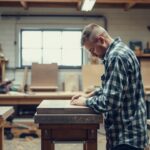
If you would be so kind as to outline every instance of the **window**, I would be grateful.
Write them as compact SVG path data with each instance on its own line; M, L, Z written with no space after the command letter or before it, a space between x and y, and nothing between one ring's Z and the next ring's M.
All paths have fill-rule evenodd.
M60 66L72 67L70 66L76 67L81 66L82 62L82 49L80 43L81 35L81 31L77 30L56 30L58 31L50 30L22 30L21 33L21 66L31 66L32 62L43 63L58 63L59 67Z

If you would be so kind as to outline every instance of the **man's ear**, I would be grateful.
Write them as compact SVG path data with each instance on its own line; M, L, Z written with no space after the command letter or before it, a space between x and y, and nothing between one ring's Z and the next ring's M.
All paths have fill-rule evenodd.
M105 40L103 36L99 35L97 36L95 41L97 42L101 42L99 43L104 44Z

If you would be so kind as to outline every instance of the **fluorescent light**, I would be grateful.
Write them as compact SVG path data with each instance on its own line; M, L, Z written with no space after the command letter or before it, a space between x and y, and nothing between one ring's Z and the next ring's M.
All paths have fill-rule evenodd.
M93 7L96 1L97 0L84 0L82 5L81 8L82 11L88 11L92 10Z

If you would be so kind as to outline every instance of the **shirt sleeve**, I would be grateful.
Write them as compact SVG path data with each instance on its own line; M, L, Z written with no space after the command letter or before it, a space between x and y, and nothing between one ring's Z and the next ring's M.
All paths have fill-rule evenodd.
M100 112L104 112L111 111L111 110L119 108L121 105L121 101L126 83L127 74L126 73L125 65L122 60L121 58L117 57L111 59L106 67L105 74L104 85L102 89L100 90L98 94L96 92L95 95L87 99L86 104L88 106L94 109L94 111L98 113Z
M96 88L94 92L94 95L101 95L102 93L102 87L98 87L100 88Z

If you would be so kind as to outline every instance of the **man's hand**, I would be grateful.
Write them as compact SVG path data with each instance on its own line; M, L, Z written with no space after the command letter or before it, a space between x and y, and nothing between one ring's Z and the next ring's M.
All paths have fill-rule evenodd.
M83 97L88 98L92 96L93 96L94 92L93 91L90 93L86 94L82 93L84 94L79 94L75 95L70 99L72 100L80 98L78 97Z
M71 99L72 100L78 99L80 97L84 95L81 94L76 94L78 95L74 95Z
M74 95L71 100L71 104L73 105L77 105L84 106L86 105L86 99L92 96L93 96L94 92L93 90L91 93L87 94L82 94Z
M74 105L85 106L86 104L86 97L82 96L79 97L75 99L76 98L73 99L72 97L71 104Z

